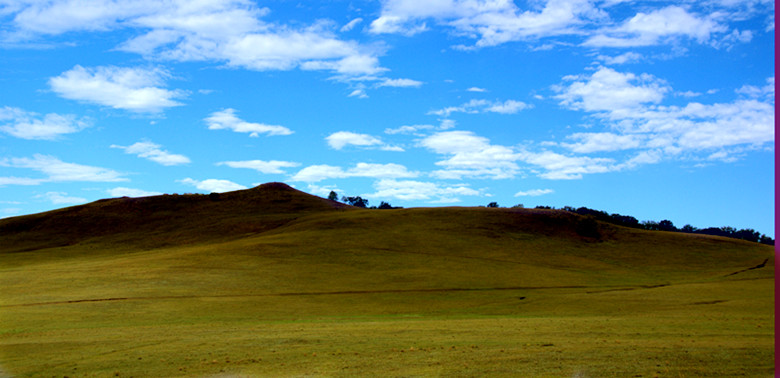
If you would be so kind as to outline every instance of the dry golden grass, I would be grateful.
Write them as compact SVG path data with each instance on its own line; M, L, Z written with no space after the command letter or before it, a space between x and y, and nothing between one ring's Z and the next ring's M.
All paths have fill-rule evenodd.
M562 212L520 209L452 208L388 210L355 210L273 184L248 191L225 193L217 203L204 196L109 200L42 215L0 221L0 370L15 376L646 376L773 376L774 260L772 247L721 238L635 230L601 224L599 239L577 235L578 216ZM757 265L769 258L765 267L728 275ZM95 222L104 224L100 231L90 232ZM133 205L136 212L125 214L123 208ZM72 234L63 218L75 223Z

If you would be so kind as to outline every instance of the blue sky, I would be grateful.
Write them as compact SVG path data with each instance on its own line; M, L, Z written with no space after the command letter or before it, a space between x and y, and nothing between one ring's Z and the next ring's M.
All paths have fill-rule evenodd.
M0 0L0 218L28 214L111 197L238 190L278 180L313 194L361 195L375 205L384 200L396 206L473 206L487 203L586 207L634 216L641 220L672 220L677 226L753 228L774 237L774 2L761 0L663 1L579 0L519 1L495 0L272 1L212 0L92 0Z

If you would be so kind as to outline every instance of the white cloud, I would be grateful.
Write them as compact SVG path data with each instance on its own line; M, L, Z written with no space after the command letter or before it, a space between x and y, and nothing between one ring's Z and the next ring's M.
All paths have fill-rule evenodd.
M476 87L471 87L466 90L470 92L475 92L482 93L487 92L487 89Z
M364 163L360 162L353 167L345 170L338 166L322 165L312 165L304 168L292 177L290 181L316 182L328 179L339 179L356 177L373 178L411 178L419 176L418 172L409 171L405 166L398 164L390 163L386 164Z
M574 139L577 143L561 143L562 146L574 152L581 153L590 153L597 152L614 151L639 148L642 144L643 138L639 135L622 135L611 133L577 133L567 136L567 139Z
M42 117L38 114L7 106L0 109L0 131L21 139L38 140L55 140L65 134L78 132L89 126L90 122L85 119L78 119L73 115L62 115L53 113L47 114Z
M417 200L432 201L438 203L452 203L460 201L459 196L480 196L484 194L479 190L472 189L465 185L446 186L430 182L426 182L407 180L382 179L374 183L375 193L365 195L376 198L393 198L401 200Z
M426 20L431 20L440 25L452 28L456 34L477 38L476 47L492 46L508 42L564 34L575 34L579 32L575 27L586 20L594 18L603 18L603 14L587 0L547 0L541 9L532 5L535 9L521 10L513 2L500 0L443 0L419 2L408 0L384 0L380 16L370 24L370 31L374 33L395 33L411 35L427 30Z
M164 80L170 76L166 71L158 68L128 68L109 66L87 68L77 65L72 69L65 72L59 76L49 79L50 88L63 98L93 103L114 108L144 113L157 113L166 108L182 105L174 99L185 97L185 92L161 88L164 84Z
M226 180L217 179L195 180L191 178L187 178L179 181L178 182L189 185L194 186L198 189L203 191L220 193L223 192L233 191L247 189L245 186Z
M366 134L360 134L351 132L341 131L332 134L326 137L329 147L339 150L348 145L361 146L365 147L368 146L382 145L383 143L380 139Z
M527 196L540 196L548 194L554 193L554 190L550 189L531 189L533 190L521 191L517 192L514 196L516 197Z
M424 83L422 82L410 79L385 79L376 85L379 87L419 87Z
M543 175L549 178L580 178L582 174L629 169L642 164L652 164L667 159L707 159L728 162L736 160L747 149L756 149L774 142L774 77L769 77L763 86L744 85L735 92L741 97L730 103L703 104L698 102L691 102L683 106L668 106L658 105L666 92L671 91L663 82L651 76L617 72L607 68L601 68L589 77L577 76L566 78L572 84L556 88L562 106L593 113L593 118L603 120L609 131L570 134L567 139L574 142L547 143L566 148L573 152L585 154L635 150L635 155L622 163L606 160L580 160L598 158L555 155L530 156L527 162L541 166L547 170ZM551 166L550 161L562 162L574 169ZM700 93L681 93L678 97L698 97Z
M602 67L589 76L570 76L564 77L564 81L570 81L569 85L560 85L552 88L560 93L554 97L560 100L560 104L572 109L592 112L597 111L606 111L614 113L631 111L646 103L659 103L669 89L664 82L648 74L637 75L630 73L621 73L606 67Z
M523 110L531 107L531 106L523 102L512 100L508 100L502 103L494 103L489 106L485 109L486 112L490 112L504 114L515 114Z
M766 79L766 83L764 86L744 85L735 91L737 93L744 96L749 98L758 99L764 99L771 100L775 95L775 77L771 77Z
M357 97L363 99L370 97L366 94L366 93L364 88L358 88L354 90L347 96L350 97Z
M531 108L532 106L523 102L514 100L507 100L503 102L499 101L491 101L474 99L459 106L447 107L442 109L429 111L428 114L448 117L453 113L459 112L471 114L490 112L505 114L515 114L525 109Z
M273 161L253 160L248 161L229 161L216 163L219 165L225 165L234 168L240 168L251 169L264 174L281 174L286 173L282 168L290 168L300 166L300 164L294 162L271 160Z
M706 43L710 41L713 34L726 32L728 28L716 21L713 16L703 17L690 13L682 7L674 5L647 13L638 13L618 27L607 29L591 37L582 44L586 46L605 47L627 47L650 46L669 42L668 40L682 37L694 39L699 43Z
M112 197L142 197L162 195L163 193L138 189L123 187L118 187L107 190L107 193Z
M512 178L519 173L520 169L516 162L522 157L510 147L496 145L492 145L488 139L467 131L447 131L434 134L419 141L419 145L439 154L449 156L448 159L436 162L436 165L444 167L444 170L438 170L431 173L434 177L442 179L460 179L464 177L474 177L499 179Z
M137 53L154 60L225 62L226 66L260 70L286 70L298 67L305 69L324 69L350 75L371 74L385 70L379 66L377 56L381 53L370 46L363 46L356 42L341 40L332 32L333 23L319 21L307 26L295 26L263 22L261 18L270 13L270 9L258 7L254 2L243 0L215 0L194 2L185 0L160 1L146 0L129 0L125 1L101 0L86 2L79 0L62 0L60 1L19 3L3 10L13 19L6 39L29 40L41 35L57 35L75 31L89 31L98 32L120 30L130 34L130 38L118 46L119 50ZM353 20L347 29L357 25L359 21Z
M561 180L581 179L584 174L603 173L613 171L618 169L614 166L614 160L606 158L595 158L583 156L568 156L549 151L536 152L524 151L521 155L522 161L541 168L545 171L538 172L539 176L546 179Z
M251 137L257 137L262 133L270 136L279 135L291 135L293 131L286 127L282 126L247 122L242 120L236 116L236 109L228 108L223 110L215 112L205 119L209 129L213 130L228 129L236 132L249 133Z
M118 148L123 150L128 154L133 154L138 156L166 166L180 165L190 163L190 159L184 155L172 154L160 148L163 147L150 141L145 141L143 142L138 142L129 146L112 145L111 148Z
M325 198L329 196L330 192L333 191L338 194L342 192L336 185L332 185L320 186L313 184L307 184L308 192L315 195Z
M367 134L362 134L344 131L340 131L332 134L325 138L329 146L334 149L340 150L347 146L357 146L367 148L376 147L382 150L389 151L404 151L402 147L388 145L378 138Z
M613 57L610 56L600 55L596 58L602 61L608 65L616 65L632 63L638 62L644 58L641 54L634 52L627 52Z
M358 24L362 23L363 19L361 18L355 18L348 23L343 26L340 30L342 32L346 32L350 31L355 28Z
M37 179L22 177L0 177L0 187L4 186L13 185L31 186L38 185L46 181L45 179ZM0 161L0 166L4 165L3 161Z
M43 195L37 197L43 198L47 200L56 205L64 205L79 204L86 203L88 200L84 198L69 196L64 192L48 192Z
M31 169L45 174L47 177L43 179L33 179L23 178L0 180L0 185L4 181L8 183L19 185L34 185L35 182L68 182L73 181L96 182L109 182L128 181L121 173L108 169L97 167L64 162L53 156L39 154L35 154L32 158L10 158L0 159L0 166Z

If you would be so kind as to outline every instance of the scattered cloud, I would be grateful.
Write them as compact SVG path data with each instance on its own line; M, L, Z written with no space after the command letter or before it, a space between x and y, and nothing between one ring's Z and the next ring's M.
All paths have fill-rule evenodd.
M474 99L459 106L447 107L442 109L429 111L428 114L432 115L436 115L444 117L448 117L453 113L460 112L462 113L473 114L490 112L504 114L515 114L525 109L531 108L533 106L523 102L514 100L507 100L503 102L499 101L492 101Z
M596 158L584 156L569 156L549 151L536 152L524 151L520 153L520 160L526 163L542 169L542 171L535 170L539 177L554 180L564 180L581 179L584 174L604 173L616 170L614 159L604 158Z
M215 112L205 119L209 129L214 130L226 129L242 133L249 133L251 137L257 137L261 134L267 134L268 136L283 135L289 135L294 132L287 127L281 126L247 122L242 120L236 116L236 109L228 108L223 110Z
M643 59L643 55L635 52L628 52L612 57L613 56L600 55L596 58L600 61L607 65L616 65L634 63L641 61Z
M42 173L47 176L41 179L31 178L20 178L8 177L0 178L0 185L35 185L44 182L110 182L129 181L120 173L109 169L97 167L64 162L53 156L40 154L36 154L31 158L8 158L0 159L0 166L15 168L31 169Z
M56 205L70 205L86 203L88 200L84 198L69 196L64 192L48 192L43 195L37 196L39 198L43 198Z
M491 144L488 139L477 135L469 131L446 131L436 133L420 140L419 145L441 155L449 156L447 159L436 162L435 164L445 168L431 173L432 176L442 179L481 178L503 179L515 177L520 171L520 167L515 163L522 157L513 148L509 147Z
M517 192L514 196L516 197L529 196L533 197L538 196L554 193L554 190L550 189L531 189L533 190L521 191Z
M65 134L76 133L89 126L91 122L83 118L80 119L73 115L63 115L52 113L47 114L41 117L39 114L25 111L20 108L6 107L0 108L0 131L21 139L36 140L54 140L58 139Z
M166 166L170 166L186 164L190 163L190 159L184 155L172 154L162 149L160 145L154 143L149 141L144 141L142 142L138 142L132 145L128 146L111 145L111 148L116 148L124 150L128 154L132 154Z
M375 182L373 186L376 192L365 196L377 198L393 198L401 200L415 200L430 201L438 203L453 203L460 202L459 196L479 196L483 195L483 191L470 188L466 185L443 185L435 183L409 180L382 179Z
M104 66L93 68L87 68L77 65L72 69L65 72L59 76L49 79L49 84L52 90L63 98L85 102L142 113L158 113L166 108L183 105L174 99L186 97L186 92L179 90L170 90L162 88L170 76L165 70L158 68L132 68L109 66Z
M311 183L329 179L339 179L357 177L382 179L383 178L393 179L396 178L411 178L419 176L418 172L409 171L405 166L398 164L390 163L386 164L366 163L361 162L346 170L338 166L324 165L312 165L304 168L292 177L290 181L299 181Z
M419 87L424 83L422 82L410 79L385 79L378 83L376 87Z
M471 87L467 89L467 91L472 92L482 93L487 92L487 89L476 87Z
M332 134L325 138L329 146L334 149L340 150L347 146L356 146L366 148L376 148L387 151L404 151L403 148L386 144L379 138L366 134L362 134L344 131L340 131Z
M289 70L295 68L311 70L330 70L340 74L355 75L372 74L386 70L379 66L377 57L381 52L370 46L363 46L356 42L339 39L332 29L333 23L318 21L311 25L295 26L263 22L262 18L270 13L270 9L259 7L252 2L241 0L217 0L204 2L139 0L119 2L108 0L91 1L87 7L81 1L66 0L53 2L22 2L2 10L12 19L5 37L6 41L36 40L40 36L60 35L77 31L107 32L122 29L131 37L115 48L121 51L136 53L153 60L224 62L225 66L257 70ZM360 22L353 20L347 30Z
M604 17L603 13L596 9L591 2L583 0L547 0L540 9L534 5L533 9L523 10L517 7L514 2L493 0L483 1L456 0L429 2L414 2L406 0L389 0L383 2L380 16L371 23L369 30L373 33L393 33L407 35L412 35L429 30L427 20L449 28L457 35L477 38L476 47L495 46L506 42L538 38L556 35L578 34L576 27L589 19L599 19Z
M763 86L744 85L735 92L741 97L729 103L704 104L697 102L691 102L683 106L667 106L659 105L666 93L672 90L664 82L646 74L622 73L603 67L589 76L572 76L565 78L571 84L554 87L559 93L556 97L562 106L592 113L593 117L604 122L609 131L573 133L565 138L571 142L550 143L565 148L573 152L585 154L635 150L635 156L622 163L604 160L582 161L578 164L574 157L556 157L560 161L564 161L583 168L574 170L557 170L558 174L545 172L546 177L579 178L581 174L633 168L641 164L652 164L668 158L680 158L699 159L701 154L712 160L731 161L746 148L756 148L774 142L774 77L768 78ZM693 92L676 92L677 97L692 98L702 94ZM548 164L539 165L549 168Z
M286 173L282 168L290 168L300 166L300 163L293 162L272 160L273 161L253 160L247 161L226 161L217 163L217 165L225 165L234 168L240 168L251 169L264 174L282 174Z
M582 45L596 47L631 47L650 46L669 43L672 39L689 38L703 44L709 42L713 34L724 33L728 28L716 20L717 14L706 17L691 13L682 7L673 5L647 13L640 12L619 26L605 29L587 39Z
M634 149L641 146L644 138L640 135L632 134L626 135L622 135L606 132L600 133L577 133L567 136L567 139L577 141L574 143L561 143L560 145L574 152L587 154L588 153Z
M116 187L106 191L110 196L114 198L119 197L142 197L162 195L163 193L138 189L123 187Z
M350 31L356 27L359 24L363 22L363 18L355 18L348 23L341 27L340 31L342 32L346 32Z
M247 189L245 186L226 180L217 179L195 180L191 178L187 178L182 180L178 180L178 182L196 187L199 190L209 192L216 192L218 193L232 191Z
M614 114L630 112L644 104L651 103L659 103L670 89L665 82L648 74L636 75L632 73L621 73L606 67L601 67L590 76L579 75L563 77L566 84L554 86L554 90L559 93L555 98L559 100L561 105L571 109L592 112L606 111Z

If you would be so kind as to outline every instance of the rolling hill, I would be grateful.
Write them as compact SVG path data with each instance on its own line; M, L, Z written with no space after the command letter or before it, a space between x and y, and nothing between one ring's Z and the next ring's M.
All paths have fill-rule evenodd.
M140 198L115 198L34 215L0 220L0 369L16 375L108 374L182 376L237 375L363 375L381 372L391 375L652 375L745 372L772 375L774 249L755 243L710 236L638 230L602 223L565 211L536 209L426 208L383 210L359 209L300 192L282 183L269 183L247 190L211 195L168 195ZM462 355L448 352L469 347Z

